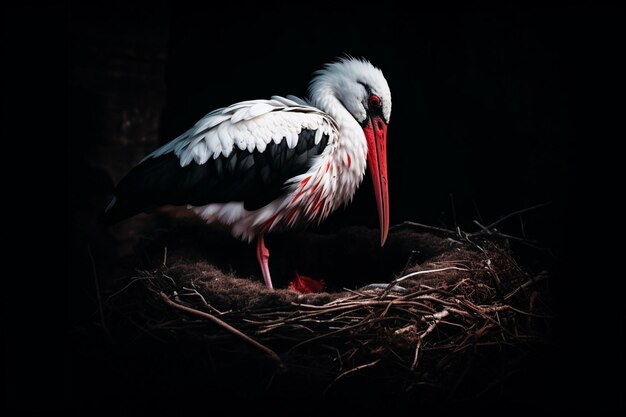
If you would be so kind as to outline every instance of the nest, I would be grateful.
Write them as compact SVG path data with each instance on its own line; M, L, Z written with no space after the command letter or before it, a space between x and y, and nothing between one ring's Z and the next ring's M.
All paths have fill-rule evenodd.
M373 288L368 285L315 294L302 294L286 289L268 290L257 280L238 277L206 262L182 260L147 270L141 270L109 299L117 299L132 292L133 308L125 310L144 331L166 341L185 339L221 352L220 361L235 363L244 357L268 363L271 374L297 375L309 381L316 381L325 392L333 392L345 382L359 378L405 392L417 387L434 387L447 392L457 388L464 377L476 389L475 380L466 377L474 372L482 382L481 390L511 369L491 373L478 359L504 355L513 366L535 345L543 341L548 322L545 294L547 273L532 273L521 267L512 256L508 238L492 233L467 234L463 232L406 223L393 229L389 239L401 237L426 253L419 263L405 258L406 266L390 283Z

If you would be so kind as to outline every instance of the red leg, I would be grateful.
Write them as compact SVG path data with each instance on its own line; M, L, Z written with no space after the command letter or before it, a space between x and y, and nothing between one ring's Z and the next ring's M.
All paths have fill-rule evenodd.
M264 240L264 235L260 234L257 239L257 248L256 252L258 261L261 268L266 286L270 289L274 289L273 288L268 262L269 258L269 250L265 247Z

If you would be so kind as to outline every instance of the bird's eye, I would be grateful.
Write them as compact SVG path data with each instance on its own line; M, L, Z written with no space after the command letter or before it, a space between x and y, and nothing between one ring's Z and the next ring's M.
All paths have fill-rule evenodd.
M371 95L368 100L370 108L377 108L381 107L382 103L380 97L376 95Z

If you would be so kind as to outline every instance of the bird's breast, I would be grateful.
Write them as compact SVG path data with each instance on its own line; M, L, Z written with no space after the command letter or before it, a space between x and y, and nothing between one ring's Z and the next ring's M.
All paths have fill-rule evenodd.
M231 226L234 235L249 240L261 234L294 229L311 224L318 224L339 207L350 202L363 178L366 164L366 146L352 146L351 142L339 140L325 149L323 153L314 158L310 168L305 172L286 181L283 193L270 203L256 210L245 210L243 203L212 204L193 209L209 222L217 221Z
M285 219L287 227L301 220L310 223L319 223L335 210L350 201L362 181L365 169L366 154L362 152L356 152L341 146L334 146L316 161L308 172L295 179L287 199Z

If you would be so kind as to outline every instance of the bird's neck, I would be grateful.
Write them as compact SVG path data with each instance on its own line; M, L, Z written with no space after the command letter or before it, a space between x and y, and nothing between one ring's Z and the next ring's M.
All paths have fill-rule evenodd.
M338 123L344 123L350 127L360 128L359 124L337 97L330 86L326 86L322 87L319 87L313 91L310 100L314 106L322 110L333 117Z
M333 168L341 175L337 175L338 189L342 191L339 199L342 204L348 203L352 198L356 190L362 181L367 163L367 142L361 126L329 88L327 89L318 89L311 99L312 104L332 117L335 121L339 129L339 137L332 152Z
M338 141L338 146L347 148L354 153L354 156L362 157L362 166L359 166L364 172L365 168L367 153L367 143L362 128L356 120L335 95L330 88L320 88L311 97L312 104L332 117L338 125L340 133L340 137Z

